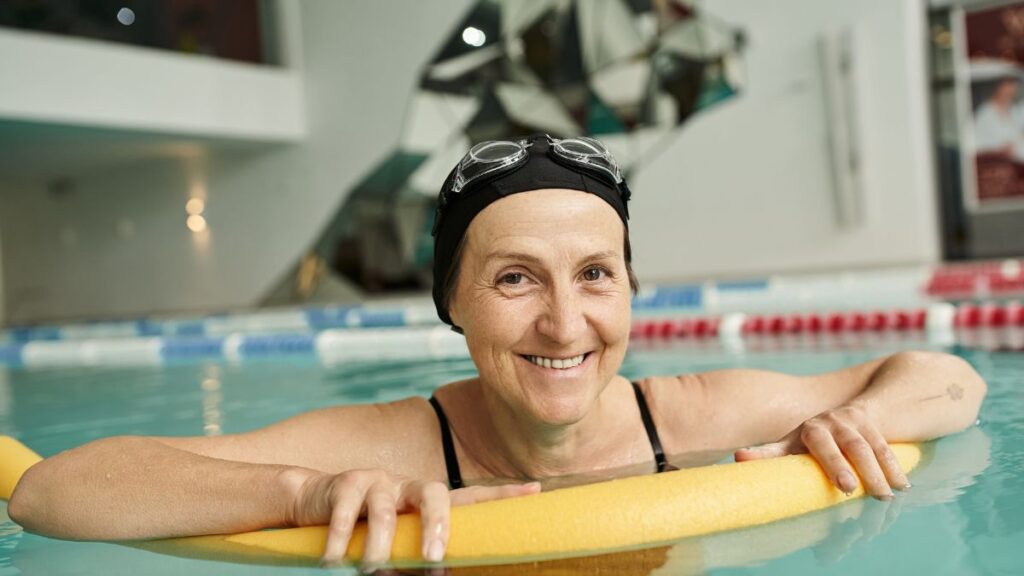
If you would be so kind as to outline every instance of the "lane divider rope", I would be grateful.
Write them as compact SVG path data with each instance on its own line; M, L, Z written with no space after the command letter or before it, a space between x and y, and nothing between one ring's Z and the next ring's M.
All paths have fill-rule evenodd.
M691 316L671 318L646 318L633 323L631 335L638 338L684 339L691 338L738 337L830 333L900 331L944 330L1024 326L1024 309L1018 301L1003 303L988 302L979 304L967 303L956 306L946 303L937 303L925 308L861 311L856 310L840 312L748 315L740 313L727 314L719 316Z

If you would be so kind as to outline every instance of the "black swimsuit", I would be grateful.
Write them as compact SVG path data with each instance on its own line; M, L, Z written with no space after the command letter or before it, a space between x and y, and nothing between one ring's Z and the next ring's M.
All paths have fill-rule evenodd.
M435 412L439 421L444 456L450 487L456 489L464 486L451 432L446 415L440 404L432 395L429 401ZM645 398L637 382L631 382L632 386L635 393L643 424L653 451L658 473L669 469L656 428L654 424Z

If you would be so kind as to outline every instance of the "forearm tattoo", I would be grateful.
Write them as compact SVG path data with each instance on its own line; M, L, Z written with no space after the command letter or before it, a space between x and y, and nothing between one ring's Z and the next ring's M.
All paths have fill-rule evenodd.
M925 398L921 401L926 401L948 397L954 401L958 401L962 399L964 394L964 389L956 383L951 383L946 389L945 393Z

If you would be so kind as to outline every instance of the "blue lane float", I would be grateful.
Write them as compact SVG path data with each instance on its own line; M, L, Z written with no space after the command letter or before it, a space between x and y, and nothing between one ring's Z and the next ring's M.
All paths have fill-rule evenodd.
M308 357L329 365L344 363L389 360L411 361L468 358L468 352L464 338L443 326L414 328L367 328L323 330L317 333L254 334L237 333L224 336L122 338L118 339L92 339L40 341L0 345L0 365L31 368L98 366L156 366L203 361L238 363L270 358Z
M316 336L312 334L272 334L274 335L246 336L238 343L237 350L239 355L243 358L250 358L304 355L311 355L315 353L315 346Z
M662 287L651 290L642 291L633 301L634 310L645 309L655 309L670 308L700 310L703 304L705 287L701 285L683 285L679 286Z
M162 361L167 363L185 361L183 362L207 359L219 359L223 357L223 348L225 337L199 337L174 337L161 339L160 357Z
M15 367L20 367L22 364L21 359L23 344L19 343L12 344L0 344L0 365L5 365Z
M0 332L0 343L23 343L47 341L156 337L165 338L190 337L224 337L239 333L265 334L270 333L313 333L329 329L432 326L440 324L430 300L424 300L400 305L334 306L258 311L249 313L217 314L194 318L144 318L121 321L102 321L65 325L16 327Z

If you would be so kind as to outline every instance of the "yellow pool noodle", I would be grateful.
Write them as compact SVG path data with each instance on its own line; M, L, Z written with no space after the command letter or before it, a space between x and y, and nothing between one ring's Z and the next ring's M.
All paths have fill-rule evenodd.
M0 435L0 499L9 500L17 483L27 469L42 459L39 455L13 438L6 436Z
M764 460L716 465L614 480L510 499L499 500L452 508L451 534L445 562L453 565L498 564L628 550L679 539L757 525L821 509L864 495L861 487L848 497L833 486L815 460L805 454ZM326 526L257 531L239 534L190 537L134 544L157 552L253 562L300 563L320 558L326 538ZM41 458L14 438L0 436L0 498L8 499L24 471ZM391 558L395 566L422 565L419 516L415 514L400 515ZM904 470L910 472L922 458L917 444L898 444L891 446ZM359 523L348 549L347 560L359 561L366 535L365 523Z

